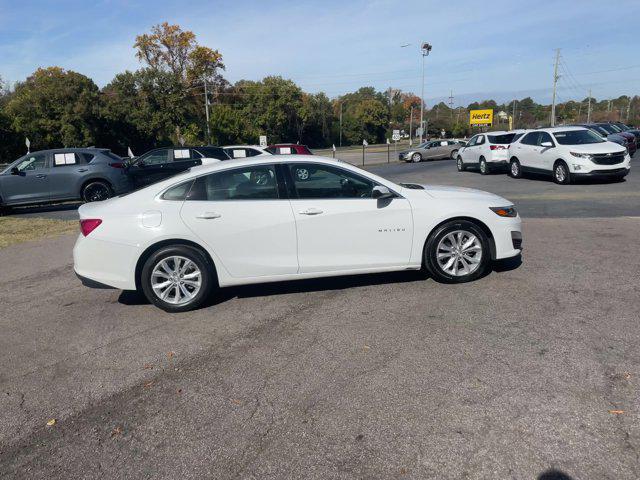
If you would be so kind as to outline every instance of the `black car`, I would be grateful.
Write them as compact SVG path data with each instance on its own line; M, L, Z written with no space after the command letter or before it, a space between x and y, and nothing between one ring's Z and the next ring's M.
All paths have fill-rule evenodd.
M143 187L179 173L197 165L201 165L208 160L217 161L231 159L222 148L213 146L185 146L183 147L165 147L154 149L142 155L131 160L125 168L126 173L132 178L136 188Z

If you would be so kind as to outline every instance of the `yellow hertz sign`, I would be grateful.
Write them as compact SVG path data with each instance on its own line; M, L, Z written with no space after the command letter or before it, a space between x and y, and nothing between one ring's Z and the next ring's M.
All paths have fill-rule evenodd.
M493 109L486 109L482 110L470 110L470 126L492 126L493 120Z

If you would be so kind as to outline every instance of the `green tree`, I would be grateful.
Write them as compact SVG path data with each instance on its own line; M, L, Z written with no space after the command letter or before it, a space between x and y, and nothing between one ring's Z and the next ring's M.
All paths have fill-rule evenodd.
M76 147L94 145L99 136L101 125L99 114L100 97L98 88L92 80L85 76L72 71L66 71L58 67L39 69L23 82L18 84L8 101L5 110L6 114L10 116L12 129L20 135L29 137L33 148Z

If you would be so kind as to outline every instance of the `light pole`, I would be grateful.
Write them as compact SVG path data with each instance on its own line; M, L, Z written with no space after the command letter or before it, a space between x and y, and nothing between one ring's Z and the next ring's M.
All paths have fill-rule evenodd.
M424 130L424 86L425 64L425 57L428 56L432 48L430 44L423 42L421 46L422 58L422 74L421 97L420 122L420 144L423 140Z
M210 145L211 143L210 125L209 108L209 103L208 92L207 81L206 77L203 78L204 84L204 88L205 94L204 92L205 101L206 123L207 140L207 144Z

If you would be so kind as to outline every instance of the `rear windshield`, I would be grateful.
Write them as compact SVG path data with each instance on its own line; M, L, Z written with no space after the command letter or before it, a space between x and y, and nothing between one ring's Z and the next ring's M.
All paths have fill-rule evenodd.
M600 143L604 142L605 140L595 133L586 129L584 130L575 130L555 132L553 135L558 143L564 145L578 145Z
M488 139L491 144L510 144L514 138L515 134L510 133L510 134L491 135L487 135Z
M222 148L218 147L198 147L194 150L196 150L202 154L207 158L211 158L221 160L226 160L230 158L230 157Z

